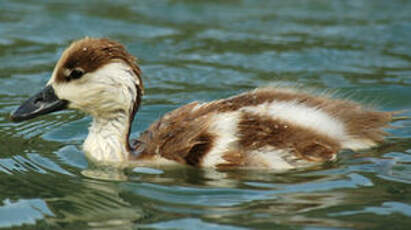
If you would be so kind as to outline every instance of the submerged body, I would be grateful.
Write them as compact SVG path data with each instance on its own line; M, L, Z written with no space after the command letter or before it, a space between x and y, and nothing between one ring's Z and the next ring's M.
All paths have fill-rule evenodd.
M268 168L283 170L305 167L336 159L337 153L343 149L359 150L374 146L382 141L385 135L382 129L392 120L392 114L388 112L378 112L353 102L303 92L297 89L269 88L258 89L229 98L206 103L194 102L170 112L154 123L136 140L130 144L128 139L133 118L138 109L143 93L143 87L140 70L133 56L129 54L121 44L107 39L98 39L86 38L75 42L65 51L56 66L45 90L26 101L11 117L15 120L25 120L47 113L67 108L78 109L93 116L93 121L83 148L89 159L104 164L116 165L141 164L153 164L158 165L176 163L200 167L239 167Z

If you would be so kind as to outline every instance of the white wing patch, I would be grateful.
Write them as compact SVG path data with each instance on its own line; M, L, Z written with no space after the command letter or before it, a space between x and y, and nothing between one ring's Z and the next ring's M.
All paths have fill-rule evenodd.
M320 134L328 136L336 140L341 144L342 148L353 149L353 150L367 148L374 145L372 141L365 139L359 139L350 135L346 130L344 123L337 118L322 110L317 108L293 101L273 101L273 102L261 104L256 106L248 106L241 109L243 111L249 112L254 114L270 116L274 119L280 119L294 125L298 125L302 127L310 129Z
M226 162L222 157L224 153L228 151L236 148L238 138L236 137L239 118L240 112L227 112L214 115L212 119L211 124L209 128L209 132L216 137L214 145L210 151L205 156L202 161L202 166L207 167L214 167L219 164L222 164Z
M344 127L343 123L335 119L325 112L320 110L294 101L284 102L274 101L270 103L266 103L255 106L244 107L242 110L253 114L269 116L274 119L278 119L291 123L289 124L297 125L303 127L308 128L324 135L327 135L335 139L339 139L345 135Z
M252 106L248 106L233 112L227 112L214 115L209 130L216 137L213 148L207 153L202 161L202 166L207 167L213 167L227 162L221 157L228 151L238 149L238 124L243 112L267 116L285 121L291 124L311 129L321 134L329 136L337 140L341 141L347 138L343 123L332 117L325 112L294 101L284 102L273 101L273 102ZM251 165L257 164L263 167L271 168L281 170L286 170L295 168L297 164L301 164L301 162L290 163L289 160L293 161L291 153L286 149L277 149L270 146L266 148L257 149L251 152L247 153ZM299 159L293 159L296 161Z

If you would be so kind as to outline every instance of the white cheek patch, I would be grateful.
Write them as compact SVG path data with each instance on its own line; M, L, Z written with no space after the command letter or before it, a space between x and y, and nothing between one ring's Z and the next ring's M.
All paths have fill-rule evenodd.
M135 79L135 83L136 85L141 86L141 83L139 78L137 76ZM127 70L130 75L133 76L134 75L135 77L135 74L133 70L129 68L128 70Z
M56 95L60 98L70 102L69 107L72 108L81 110L95 116L115 110L121 110L130 111L134 104L135 99L137 95L136 83L139 82L138 78L127 64L123 62L112 62L114 63L107 64L96 71L91 73L87 73L79 79L74 80L67 82L60 82L50 81L55 91Z

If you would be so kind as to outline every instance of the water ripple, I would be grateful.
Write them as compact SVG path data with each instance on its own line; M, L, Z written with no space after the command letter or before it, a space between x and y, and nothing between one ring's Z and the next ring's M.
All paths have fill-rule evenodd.
M44 87L60 54L69 42L83 36L106 36L124 43L132 54L137 56L142 67L146 90L143 105L136 117L131 135L134 139L155 120L167 112L193 100L207 101L230 96L257 87L281 83L285 85L301 85L320 91L337 91L338 95L374 105L385 111L404 111L403 116L410 116L411 80L411 4L403 0L292 1L214 0L112 1L108 0L36 1L0 0L0 182L0 227L8 229L25 228L32 229L234 229L374 229L407 228L410 216L411 128L410 121L400 121L386 131L392 134L383 144L373 149L359 152L344 152L337 162L309 170L288 172L283 174L262 170L213 170L184 167L176 168L138 168L113 173L112 177L98 177L109 173L94 168L85 158L80 145L86 135L90 118L78 112L66 111L19 123L11 123L9 115L25 99Z

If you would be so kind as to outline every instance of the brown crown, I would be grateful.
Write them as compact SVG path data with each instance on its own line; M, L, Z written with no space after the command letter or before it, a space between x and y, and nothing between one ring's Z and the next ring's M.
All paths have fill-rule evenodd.
M57 65L56 82L65 82L69 80L67 73L72 71L74 69L80 69L84 70L84 73L88 73L93 72L114 60L122 60L130 66L140 82L139 87L142 92L143 88L141 76L141 71L136 62L136 58L132 55L128 53L124 46L117 42L104 38L91 38L87 37L82 39L81 39L74 42L65 50Z

